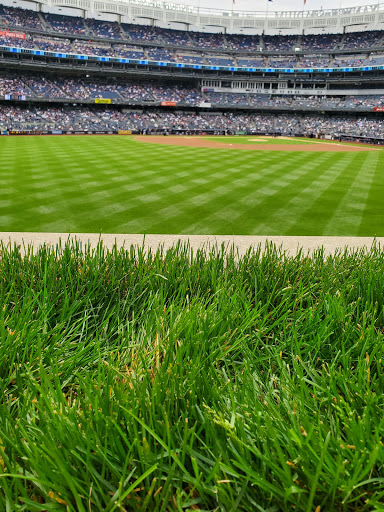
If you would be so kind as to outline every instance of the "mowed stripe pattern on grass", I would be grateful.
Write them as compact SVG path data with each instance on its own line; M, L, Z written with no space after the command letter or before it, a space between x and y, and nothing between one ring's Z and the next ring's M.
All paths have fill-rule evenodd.
M141 233L211 234L384 236L384 218L382 202L384 196L383 151L354 153L332 152L308 153L304 152L235 151L200 148L164 146L138 142L126 136L97 136L63 137L13 137L0 139L1 176L0 217L0 231Z

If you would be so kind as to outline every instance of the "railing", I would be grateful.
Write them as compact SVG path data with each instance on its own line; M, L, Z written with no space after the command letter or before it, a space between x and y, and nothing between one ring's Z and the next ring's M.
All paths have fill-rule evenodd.
M304 5L302 10L279 11L274 9L274 5L269 9L261 11L239 10L235 8L227 10L201 7L199 0L197 5L186 4L159 0L119 0L119 2L139 6L183 12L199 15L219 17L223 16L227 17L242 18L273 19L324 17L338 17L348 15L355 15L380 12L384 12L384 3L378 3L369 5L330 9L307 10Z

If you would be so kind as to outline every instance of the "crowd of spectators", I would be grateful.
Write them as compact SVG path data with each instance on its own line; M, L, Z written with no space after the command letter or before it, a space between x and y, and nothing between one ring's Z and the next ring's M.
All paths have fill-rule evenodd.
M163 47L144 47L109 41L96 41L80 39L71 40L66 38L36 34L32 35L27 34L25 39L17 38L10 38L5 35L0 36L0 45L68 54L74 54L92 56L125 58L139 60L148 60L155 61L231 67L274 68L322 68L359 67L379 65L384 65L384 55L375 53L370 56L366 55L356 55L336 57L332 60L329 56L320 57L316 55L300 56L299 55L282 57L275 56L235 57L194 52L190 49L187 54L179 50Z
M89 99L89 94L88 89L83 81L79 79L67 78L60 78L55 80L55 84L58 88L60 90L64 93L64 97L75 100L84 100Z
M188 32L184 31L175 30L169 29L163 29L161 33L161 37L166 45L182 46L186 46L188 47L193 45L191 38L189 36Z
M270 57L268 62L268 66L272 68L293 68L297 67L297 61L295 57L288 57L284 59Z
M253 58L249 57L250 58L242 58L238 57L237 59L237 63L238 67L256 67L254 68L261 67L266 67L266 62L268 62L268 60L263 58L256 58L258 57Z
M372 54L369 59L367 59L368 64L365 64L370 66L383 65L384 63L384 55L376 54Z
M330 109L347 110L353 109L358 110L372 109L384 105L384 97L379 95L334 96L300 95L295 96L280 94L263 94L255 92L251 93L232 93L204 91L204 99L214 105L244 105L263 108L269 107L277 109L283 107L283 108L296 109L304 108L310 110L326 110Z
M154 61L173 62L175 61L175 57L173 53L169 50L166 48L159 47L155 48L146 48L148 59Z
M228 36L226 33L226 41L228 45L228 48L235 50L247 51L251 51L258 52L263 46L259 36L243 35L229 34Z
M175 62L200 65L205 64L206 62L203 55L194 53L186 54L176 53L175 56Z
M151 93L155 100L160 101L166 101L181 102L193 105L199 105L203 101L203 97L200 92L196 89L192 87L184 86L182 87L173 85L169 86L151 85Z
M114 56L114 52L112 46L107 43L102 43L98 44L94 42L87 42L80 40L74 42L73 45L74 50L73 53L91 56L91 55L102 56Z
M329 51L340 49L365 49L384 45L384 31L355 32L348 34L330 34L294 36L282 35L253 35L211 33L166 29L153 26L145 26L95 19L44 13L19 8L0 6L0 24L14 28L20 28L94 37L113 40L131 40L136 42L151 43L168 46L176 46L190 48L245 51L257 53L261 50L279 52L295 51L295 49Z
M37 13L31 10L20 9L18 8L8 7L1 5L0 8L0 16L6 24L10 25L16 28L27 28L31 29L44 30L40 19Z
M297 60L296 65L295 67L300 68L328 68L330 65L330 58L326 56L322 58L318 56L314 55L309 55L311 56L306 56L301 58Z
M212 55L189 51L187 55L177 50L161 47L143 47L107 41L77 40L71 40L59 37L38 35L27 35L25 39L10 38L5 35L0 36L0 45L62 53L92 56L117 57L139 60L148 60L166 62L175 62L193 64L206 64L214 66L268 68L301 68L356 67L380 65L384 65L384 55L373 54L369 57L365 55L355 55L344 57L337 57L333 60L328 57L320 57L315 55L303 56L288 56L284 58L272 56L268 57L241 57L233 58L229 56Z
M161 42L161 38L159 34L162 31L159 28L150 26L145 26L126 24L121 24L122 29L127 36L131 39L135 41L148 42Z
M146 56L144 52L143 48L135 46L119 44L112 45L114 56L122 58L141 60L145 58Z
M235 62L234 61L231 57L227 56L220 56L206 55L205 58L208 64L214 66L224 66L231 67L235 66Z
M384 138L384 120L361 117L356 117L315 115L307 116L296 114L238 114L228 113L224 114L188 113L183 112L171 113L158 112L122 111L116 109L100 110L90 107L63 107L59 108L45 107L23 107L7 106L0 109L0 130L38 130L87 131L143 130L147 133L159 131L178 131L210 130L225 131L232 133L239 131L277 133L284 135L305 134L338 136L347 135L358 137L367 137Z
M281 115L276 117L275 126L276 131L284 134L305 133L322 134L329 135L336 138L340 135L346 135L358 137L365 137L384 138L384 119L374 119L363 117L356 118L339 116L331 117L318 115L310 116Z
M213 33L215 34L210 33L190 32L189 34L191 38L192 42L192 46L207 49L224 49L228 48L228 44L223 34L221 33Z
M343 41L343 49L359 49L368 48L376 46L379 46L382 41L384 35L382 31L371 31L369 32L351 33L345 36L345 38Z
M238 94L219 92L205 92L204 95L206 101L212 104L219 105L249 105L250 95L243 93L236 93Z
M120 28L120 25L116 22L108 22L100 20L90 18L86 20L86 23L91 32L97 37L111 39L122 39L123 34Z
M310 49L328 51L332 49L363 49L384 44L384 31L363 32L340 35L268 36L254 36L180 31L156 27L125 24L94 19L39 13L23 9L0 6L0 24L13 29L26 28L25 38L9 38L6 34L0 37L0 45L70 54L83 54L89 56L112 57L169 62L230 67L310 68L339 67L357 67L384 64L384 56L369 52L353 55L339 55L332 60L331 56L311 55L260 56L260 50L279 52L294 51L301 48L308 51ZM255 55L245 54L232 55L228 54L212 54L211 49L255 52ZM45 35L29 33L29 28L54 32L58 35ZM78 39L59 38L60 34L78 35L83 37ZM132 45L122 41L131 39ZM95 37L106 40L96 42ZM154 45L149 48L148 43Z
M274 108L285 107L296 109L304 107L310 110L325 109L370 109L384 104L384 97L379 95L330 96L320 95L289 95L282 92L278 94L261 93L256 90L244 92L233 92L229 91L217 92L204 87L202 91L188 83L172 84L167 84L149 80L138 82L102 78L95 80L90 77L86 78L61 77L50 75L11 74L0 75L0 97L9 94L21 95L31 99L38 98L48 99L89 100L101 98L111 99L116 103L127 101L134 103L156 103L167 101L197 106L204 102L224 106L235 106L270 107Z
M31 48L40 49L45 51L65 53L73 53L74 50L69 39L41 36L35 36L31 40Z
M39 77L38 80L32 77L24 76L23 81L31 92L30 96L39 98L50 99L61 99L65 98L65 93L59 88L55 82L44 77Z
M43 16L46 23L47 27L52 29L55 33L56 32L64 34L85 35L87 33L86 26L82 18L78 17L66 16L44 13Z
M31 49L35 49L35 44L33 38L28 35L24 39L18 38L12 38L8 37L5 35L1 35L0 38L0 45L15 47L20 48Z
M129 84L121 85L117 85L116 88L119 92L120 96L125 100L132 102L139 103L145 103L149 102L151 103L155 102L155 99L152 90L151 84L147 84L143 83L139 84L131 83Z
M295 99L290 96L272 96L264 94L253 94L249 96L249 105L256 107L274 107L272 108L281 107L294 107L295 103Z
M7 75L0 78L0 96L3 96L13 94L17 95L30 96L31 92L26 85L27 84L18 77L10 75Z
M364 56L357 55L357 56L351 55L353 56L344 57L342 58L336 57L333 62L333 67L360 67L364 65L365 65L366 59Z
M0 96L11 94L24 95L28 98L92 100L102 98L114 100L119 104L126 100L136 103L157 103L163 101L167 101L197 105L204 101L202 93L189 84L182 85L161 85L156 82L125 82L102 79L96 81L90 79L36 76L28 75L17 75L7 74L0 77Z
M263 44L264 50L269 51L291 51L298 47L298 36L271 36L265 35L267 36L263 36Z
M333 50L337 48L341 41L341 35L323 34L325 35L306 35L302 36L298 46L299 47L304 50L312 50L326 51Z
M147 79L139 83L115 78L77 78L53 75L33 75L26 72L18 75L3 73L0 77L0 128L12 130L73 130L77 131L124 130L166 131L177 130L224 130L231 132L242 130L276 132L283 134L305 133L364 136L384 135L384 121L365 117L313 115L309 112L305 116L300 110L321 112L327 110L354 110L362 113L384 105L384 96L371 95L349 96L288 95L276 90L271 94L263 94L252 91L243 92L200 90L191 84L181 82L176 85ZM354 67L384 64L384 53L370 53L367 49L384 45L384 31L331 35L303 36L254 36L180 31L76 17L53 15L10 7L0 6L0 25L11 30L25 31L25 38L0 36L0 45L54 52L116 57L144 60L245 67L305 68ZM129 108L159 108L160 102L170 102L193 107L205 102L220 107L236 106L252 112L259 108L259 113L216 113L186 113L170 111L122 111L118 107L101 109L74 104L83 101L93 102L97 99L109 99L115 104L129 103ZM48 100L72 104L72 106L29 106L21 101L17 107L4 99ZM356 55L346 55L298 54L296 50L301 48L307 51L351 50ZM260 50L276 52L269 56L260 54ZM239 52L236 56L230 54L231 49ZM268 112L273 109L279 113Z
M361 95L359 96L350 96L346 97L343 103L345 108L355 108L353 109L363 108L380 107L384 106L384 96L373 96Z

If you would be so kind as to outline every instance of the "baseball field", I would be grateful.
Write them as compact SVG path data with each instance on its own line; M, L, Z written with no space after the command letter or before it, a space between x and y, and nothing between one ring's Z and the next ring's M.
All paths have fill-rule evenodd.
M0 139L1 174L0 231L209 234L384 236L382 199L384 195L384 154L382 149L354 144L310 140L258 137L167 137L101 136L9 137Z
M196 250L181 243L167 250L161 247L147 253L143 245L107 250L100 241L95 248L71 239L59 246L31 247L0 243L0 512L371 512L384 510L384 252L376 240L370 249L325 255L324 250L290 255L270 243L241 253L224 246ZM196 137L62 136L1 138L0 231L160 233L383 235L384 157L381 148L309 140L260 137Z

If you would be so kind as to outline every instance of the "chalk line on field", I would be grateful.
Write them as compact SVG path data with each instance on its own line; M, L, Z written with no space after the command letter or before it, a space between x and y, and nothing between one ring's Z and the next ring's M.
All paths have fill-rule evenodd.
M331 144L336 146L351 147L357 147L352 144L357 144L352 142L347 144L341 143L337 143L330 140L329 141L325 140L320 141L318 140L311 140L307 142L311 144L323 144L321 145L328 144L328 145ZM383 149L381 148L376 148L365 145L363 146L368 148L366 149L380 151ZM293 139L291 138L291 140L295 140ZM298 140L302 141L301 139Z

